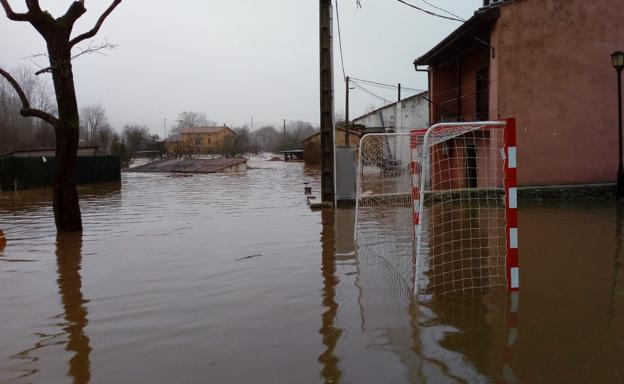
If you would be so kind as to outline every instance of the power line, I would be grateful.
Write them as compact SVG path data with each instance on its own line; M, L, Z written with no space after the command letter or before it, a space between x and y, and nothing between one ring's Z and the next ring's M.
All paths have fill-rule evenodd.
M373 96L389 104L393 104L393 102L392 102L381 96L380 96L373 92L367 89L361 85L356 82L353 82L353 84L360 88L360 89Z
M405 5L425 13L432 16L438 17L444 19L461 22L465 22L465 20L459 18L442 15L422 8L415 5L409 3L403 0L396 0L399 2Z
M365 83L376 86L394 89L398 88L398 85L395 85L383 83L367 80L351 77L350 76L350 80ZM426 90L421 89L411 88L402 86L401 89L416 92L421 92Z
M457 18L460 19L465 22L465 19L453 13L433 4L426 0L420 0L423 2L427 4L432 7L441 11Z
M338 32L339 42L339 46L341 62L343 77L345 79L346 79L346 75L344 63L343 50L342 46L341 29L340 24L339 9L339 5L338 0L335 0L336 6L336 13Z

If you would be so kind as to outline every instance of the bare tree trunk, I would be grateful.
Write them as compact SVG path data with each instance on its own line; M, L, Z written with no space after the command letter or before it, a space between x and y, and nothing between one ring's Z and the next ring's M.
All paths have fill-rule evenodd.
M75 169L79 139L79 115L73 78L71 49L77 44L96 35L106 19L123 0L113 0L109 7L103 12L92 29L73 38L71 37L74 24L86 11L83 0L73 1L63 16L55 18L48 12L41 9L38 0L26 0L27 13L15 13L7 0L0 0L0 4L10 20L21 22L29 22L46 41L50 63L50 67L39 71L35 74L51 72L53 80L58 109L58 118L47 112L32 108L28 98L19 84L9 73L0 68L0 75L8 81L17 92L22 104L21 114L25 117L37 117L54 127L56 139L56 153L55 176L53 188L53 208L57 230L61 232L82 230L82 223L75 177Z
M79 139L79 116L74 84L71 60L71 51L68 41L57 42L53 41L48 44L53 80L57 100L59 125L55 128L56 140L56 153L55 176L53 188L53 207L56 226L58 231L82 231L82 223L75 177L75 169Z

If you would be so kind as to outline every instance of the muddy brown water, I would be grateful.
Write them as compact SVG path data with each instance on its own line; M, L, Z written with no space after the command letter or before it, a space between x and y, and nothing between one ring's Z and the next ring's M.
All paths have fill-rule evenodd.
M124 174L121 184L81 187L84 235L55 237L48 189L0 194L0 227L7 233L8 245L0 254L0 382L17 383L206 383L444 383L467 382L578 383L624 383L624 257L623 252L624 208L612 202L524 203L520 212L522 285L517 314L510 311L512 303L508 294L466 295L420 303L405 292L400 281L381 261L359 260L353 248L353 209L309 211L303 196L303 182L309 182L318 192L319 172L297 163L255 162L245 175L208 175L180 178L162 174Z

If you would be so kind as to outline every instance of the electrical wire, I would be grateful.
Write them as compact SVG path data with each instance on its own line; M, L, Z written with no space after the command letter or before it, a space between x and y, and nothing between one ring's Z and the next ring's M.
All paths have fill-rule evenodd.
M346 73L345 69L343 51L341 33L340 19L339 12L339 5L338 0L335 0L336 8L336 15L338 32L339 42L339 46L341 62L343 77L345 80L346 78Z
M445 13L460 19L465 22L466 20L459 16L453 13L433 4L426 0L420 0L423 2L428 5Z
M446 16L424 9L415 5L409 3L403 0L396 0L399 2L407 6L425 13L432 16L438 17L444 19L461 22L464 24L465 20L459 18Z
M389 104L392 104L393 102L381 96L380 96L373 92L367 89L361 85L355 82L352 83L362 90L370 95L371 95Z
M351 80L368 84L381 87L396 89L398 88L398 85L395 85L383 83L367 80L351 77L350 76L350 80ZM401 86L401 89L416 92L422 92L426 90L406 87Z

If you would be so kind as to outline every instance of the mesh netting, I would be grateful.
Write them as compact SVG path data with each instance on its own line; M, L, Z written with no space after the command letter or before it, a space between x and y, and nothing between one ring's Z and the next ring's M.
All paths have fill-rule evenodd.
M480 290L506 285L506 235L504 177L504 123L457 124L432 126L425 137L423 145L421 178L419 186L420 222L416 235L417 245L418 294L444 294L468 290Z
M414 239L412 189L412 176L410 170L411 159L410 150L410 134L368 134L361 139L358 169L358 181L356 219L356 237L359 262L368 266L368 286L377 285L381 291L392 292L396 295L403 296L412 295L414 279Z
M395 133L366 135L361 139L359 164L355 231L359 262L376 268L369 268L376 283L383 292L393 290L401 296L414 291L422 295L445 294L468 290L483 290L507 284L506 271L505 155L504 122L438 124L427 130L414 131L410 134Z

